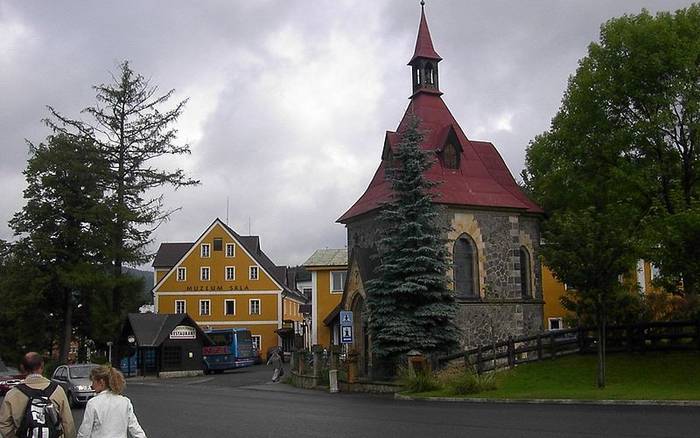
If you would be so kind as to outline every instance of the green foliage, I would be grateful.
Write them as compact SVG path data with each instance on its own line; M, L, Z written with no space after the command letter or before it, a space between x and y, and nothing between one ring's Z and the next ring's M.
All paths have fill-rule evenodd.
M413 393L429 392L441 388L441 385L435 374L427 370L417 371L414 375L410 375L407 369L401 368L398 373L398 382L404 387L406 392Z
M447 395L461 395L476 394L485 391L496 389L495 373L486 373L479 375L470 369L465 369L460 366L446 368L437 373L437 377L441 385L444 389Z
M30 145L30 157L24 174L27 180L27 187L23 193L27 203L22 210L16 213L9 225L21 239L13 247L13 251L21 251L29 247L32 252L22 251L20 257L27 257L13 268L28 269L33 264L38 270L34 284L38 290L30 292L39 301L36 308L24 310L31 312L43 311L60 322L58 341L61 360L66 361L77 308L89 300L95 276L105 276L100 264L105 262L104 217L106 212L104 192L99 179L107 171L106 163L93 143L89 140L62 135L50 136L45 144Z
M142 263L150 257L145 248L151 241L151 233L158 225L167 220L173 211L165 208L162 195L149 198L151 189L169 185L177 188L199 183L187 177L182 169L162 170L154 167L154 160L164 156L190 154L189 146L176 144L177 131L173 126L181 114L187 100L175 104L173 108L164 108L173 94L174 89L157 96L157 87L150 85L149 81L132 70L128 62L122 62L119 73L113 76L113 83L95 86L96 104L82 110L93 119L89 122L65 117L49 106L52 117L45 121L55 132L77 138L87 138L96 145L107 164L107 170L100 180L106 191L107 221L102 241L106 242L106 254L111 264L112 275L117 278L122 276L123 265ZM123 318L125 313L124 290L120 281L113 283L111 302L113 312L118 320Z
M423 137L419 129L419 120L415 117L401 135L401 139L392 161L393 167L386 171L393 190L392 200L383 205L379 218L380 224L380 238L377 244L379 263L376 278L367 283L367 296L368 328L372 338L372 349L378 360L390 363L396 361L400 355L416 348L425 353L448 350L456 345L458 332L454 322L456 306L453 294L447 287L446 276L448 255L443 236L446 230L439 223L439 208L433 201L429 191L434 184L424 177L424 173L432 164L431 158L420 147Z
M666 288L696 295L700 289L700 268L698 264L700 243L700 217L698 185L698 121L700 117L700 6L694 5L673 13L627 15L609 21L601 27L600 42L591 44L576 73L570 80L561 109L553 120L550 131L536 138L528 149L526 170L523 176L529 189L551 216L545 225L545 238L555 246L560 243L562 234L577 231L561 224L575 222L583 211L590 214L582 219L590 224L601 222L602 233L581 234L582 244L571 247L571 256L545 249L545 260L560 279L586 293L587 282L574 277L575 262L567 263L562 258L574 258L573 252L587 249L602 250L602 261L619 260L623 266L634 258L643 257L654 262L660 269ZM584 264L581 270L589 279L599 275L598 270ZM621 244L618 255L605 251ZM590 237L610 244L604 245L589 242Z

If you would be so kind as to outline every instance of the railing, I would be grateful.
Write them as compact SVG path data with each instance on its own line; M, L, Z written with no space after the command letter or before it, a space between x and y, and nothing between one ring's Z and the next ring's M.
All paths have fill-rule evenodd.
M552 331L531 336L514 338L447 355L437 359L438 365L442 367L461 360L466 368L472 367L476 373L506 368L511 368L518 364L555 358L561 356L573 354L595 352L597 340L597 327L585 327ZM606 351L612 352L619 351L636 352L667 350L689 350L700 349L700 320L696 321L678 321L654 322L606 327Z

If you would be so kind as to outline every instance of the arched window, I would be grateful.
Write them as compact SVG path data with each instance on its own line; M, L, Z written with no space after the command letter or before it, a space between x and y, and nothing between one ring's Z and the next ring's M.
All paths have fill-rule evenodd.
M445 168L452 169L459 169L459 157L456 149L452 143L448 143L443 149L443 160Z
M433 68L431 64L426 65L426 80L427 84L432 85L434 85L434 73Z
M415 68L414 70L415 72L416 78L415 78L417 86L421 84L421 79L420 70L419 68Z
M453 265L454 287L455 292L458 297L469 298L474 298L478 297L479 284L478 283L478 254L475 243L471 237L466 234L462 234L454 243L453 252Z
M520 272L521 292L523 298L532 298L531 283L531 268L530 257L529 253L525 247L520 247L519 255L520 261Z

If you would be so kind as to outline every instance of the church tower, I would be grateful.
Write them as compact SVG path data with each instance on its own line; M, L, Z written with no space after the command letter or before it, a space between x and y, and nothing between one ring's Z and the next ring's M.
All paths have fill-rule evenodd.
M378 214L380 205L391 198L391 184L384 176L412 114L419 118L424 137L421 148L435 156L434 164L425 173L426 178L440 183L433 188L434 202L444 206L442 219L451 230L446 236L453 265L447 275L459 306L457 321L464 335L462 342L465 347L472 347L541 331L543 306L540 258L540 219L544 211L522 192L494 145L489 142L470 140L452 115L442 98L437 64L442 60L434 48L422 3L421 14L414 54L408 64L411 68L412 92L408 106L396 130L386 132L379 165L365 192L337 221L346 225L348 236L349 266L348 279L341 305L345 309L361 312L365 296L364 284L373 277L373 263L371 256L378 237ZM355 338L361 343L371 343L371 339L359 332ZM359 351L371 356L367 344L354 346Z

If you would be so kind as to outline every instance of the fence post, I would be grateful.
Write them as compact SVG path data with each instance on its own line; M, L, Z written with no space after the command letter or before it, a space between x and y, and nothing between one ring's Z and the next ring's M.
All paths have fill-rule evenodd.
M492 371L494 371L495 372L497 367L496 358L496 344L495 339L492 344L492 357L493 367Z
M509 368L513 368L515 364L515 355L514 342L512 336L508 338L507 351L507 356L508 364Z
M465 371L469 371L470 370L469 355L468 350L465 349L464 354L464 363Z
M695 335L696 347L699 351L700 349L700 319L697 319L695 325L696 331Z
M625 331L626 329L626 349L629 353L633 351L634 341L634 325L631 324L626 326Z
M537 336L537 359L538 361L542 360L543 356L543 351L542 338L540 333L538 333Z
M478 375L481 374L482 366L482 347L478 345L477 350L476 367L476 371Z
M550 340L550 345L549 343L550 351L550 358L555 360L556 356L556 346L554 338L555 332L553 332L549 334Z
M587 347L586 344L586 338L585 340L586 333L583 328L579 326L578 329L577 333L578 341L579 353L582 354L584 353Z

